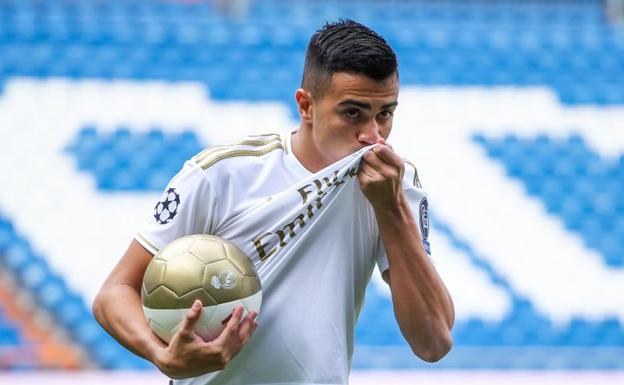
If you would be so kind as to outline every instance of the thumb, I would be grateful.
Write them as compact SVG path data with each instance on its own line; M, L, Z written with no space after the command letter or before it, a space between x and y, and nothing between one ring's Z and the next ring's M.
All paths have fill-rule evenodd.
M202 312L202 304L200 300L195 300L195 301L187 313L183 322L181 329L182 329L188 332L193 332L195 325L200 317Z

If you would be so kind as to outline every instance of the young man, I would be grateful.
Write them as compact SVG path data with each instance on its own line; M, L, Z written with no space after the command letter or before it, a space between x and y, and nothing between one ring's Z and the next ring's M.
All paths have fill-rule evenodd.
M167 192L180 195L178 211L164 219L156 215L142 228L104 284L94 303L94 312L101 325L130 350L154 363L162 372L184 384L334 384L347 382L353 350L354 326L363 301L365 288L376 263L390 287L395 315L403 335L416 355L429 363L441 359L452 347L450 332L454 319L452 300L428 257L427 203L413 167L408 167L386 142L391 130L398 94L398 72L395 54L382 37L363 25L348 20L326 25L312 37L307 51L302 86L295 94L301 119L298 131L281 135L258 136L232 145L209 149L190 160L168 186ZM231 231L233 221L255 203L265 201L353 153L370 145L375 145L363 155L356 175L363 204L351 203L329 209L315 232L298 246L297 253L286 258L268 253L261 237L255 240L258 254L251 257L259 273L263 288L263 302L259 326L253 313L242 319L242 308L236 309L222 334L216 340L204 342L192 331L201 311L201 303L196 301L168 347L151 332L143 316L139 292L143 274L153 255L167 243L182 236L195 233L230 234L229 240L242 243L250 240ZM309 184L299 189L304 202L313 185ZM325 186L331 186L332 180L326 177Z

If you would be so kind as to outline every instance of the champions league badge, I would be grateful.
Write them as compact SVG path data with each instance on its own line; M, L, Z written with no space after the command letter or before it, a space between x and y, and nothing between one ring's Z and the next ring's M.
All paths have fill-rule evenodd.
M159 224L167 224L174 218L177 213L180 202L180 196L175 188L169 188L164 192L160 201L156 205L154 209L154 217Z
M426 198L423 198L420 203L419 208L419 221L421 233L422 241L426 252L430 255L431 253L430 248L430 244L428 240L429 230L430 225L429 221L428 208L428 202Z

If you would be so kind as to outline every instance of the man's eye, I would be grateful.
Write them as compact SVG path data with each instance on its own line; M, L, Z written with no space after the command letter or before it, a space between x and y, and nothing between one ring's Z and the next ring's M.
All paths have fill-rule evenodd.
M393 113L390 111L383 111L379 113L379 115L380 117L385 120L386 119L390 119L392 117Z
M345 116L350 119L356 119L360 117L360 111L356 109L348 109L350 110L345 110L344 113Z

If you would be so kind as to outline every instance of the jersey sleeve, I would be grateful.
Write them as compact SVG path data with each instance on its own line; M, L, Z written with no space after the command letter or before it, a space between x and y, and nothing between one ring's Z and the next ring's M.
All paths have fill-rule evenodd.
M136 233L135 239L151 253L156 254L160 249L173 240L187 235L203 233L210 233L211 227L211 221L215 205L215 194L203 170L192 161L188 161L176 176L172 178L154 207L153 211Z
M418 176L416 168L410 163L406 161L405 168L405 172L403 180L403 185L404 193L407 199L418 228L420 240L427 255L431 256L431 249L429 241L429 219L427 193L422 188ZM382 273L389 268L388 258L383 243L380 238L378 246L376 257L377 266Z

